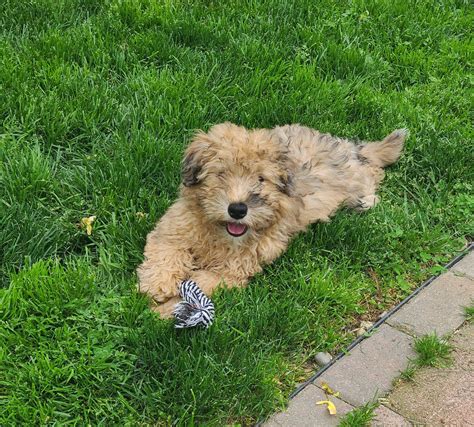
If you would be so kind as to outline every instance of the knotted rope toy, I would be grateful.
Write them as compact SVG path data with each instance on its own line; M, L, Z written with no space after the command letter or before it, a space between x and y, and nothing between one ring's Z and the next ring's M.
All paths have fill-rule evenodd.
M176 319L175 328L181 329L199 326L207 328L213 323L215 311L213 302L207 297L193 280L185 280L180 283L179 292L184 301L182 301L176 305L173 313Z

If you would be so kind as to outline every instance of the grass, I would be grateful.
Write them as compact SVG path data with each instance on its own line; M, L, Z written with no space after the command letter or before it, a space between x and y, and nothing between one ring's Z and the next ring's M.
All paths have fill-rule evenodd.
M414 349L417 354L416 358L410 362L407 368L402 372L397 380L412 381L418 369L424 367L432 367L441 368L449 366L452 360L451 355L452 347L446 340L442 339L435 334L429 334L415 339L414 344Z
M446 365L450 360L450 353L452 349L450 345L446 341L441 339L435 334L431 334L415 339L414 348L417 354L416 364L420 367L441 367Z
M474 318L474 303L473 305L467 306L464 308L466 320L470 322L472 322Z
M341 418L338 427L363 427L368 426L374 417L375 416L374 411L377 406L377 403L368 403L351 411Z
M370 320L408 294L423 279L441 270L441 265L462 249L473 234L472 128L469 114L470 24L474 12L467 1L259 1L188 1L3 0L0 21L0 425L27 424L249 424L283 406L296 383L306 376L307 362L319 351L337 352L354 337L351 332L362 318ZM408 127L412 133L401 161L389 170L381 192L382 203L364 216L341 211L330 224L316 224L293 242L286 254L252 281L248 289L220 292L215 298L218 319L210 331L177 331L148 311L146 300L135 293L135 269L140 262L146 234L175 198L179 183L179 161L193 130L227 120L259 128L296 121L341 136L372 140L381 138L395 128ZM97 216L91 236L78 225L83 217Z

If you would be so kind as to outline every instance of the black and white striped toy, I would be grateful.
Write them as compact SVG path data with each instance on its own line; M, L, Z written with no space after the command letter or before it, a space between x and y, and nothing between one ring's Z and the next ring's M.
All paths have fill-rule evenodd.
M213 303L202 291L194 281L190 280L186 280L181 282L179 290L180 295L183 299L183 301L177 304L173 313L176 319L175 328L189 328L199 326L207 328L213 323L215 312Z

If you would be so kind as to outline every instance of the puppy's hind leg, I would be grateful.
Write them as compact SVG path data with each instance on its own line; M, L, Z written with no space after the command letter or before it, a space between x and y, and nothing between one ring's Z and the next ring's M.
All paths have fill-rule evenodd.
M316 222L328 222L331 217L344 202L345 196L342 192L337 189L329 189L331 188L309 194L302 198L304 206L300 214L300 219L304 226Z
M356 211L360 212L364 212L375 206L375 205L379 203L380 199L376 194L371 194L373 195L364 196L357 199L356 202L353 207Z

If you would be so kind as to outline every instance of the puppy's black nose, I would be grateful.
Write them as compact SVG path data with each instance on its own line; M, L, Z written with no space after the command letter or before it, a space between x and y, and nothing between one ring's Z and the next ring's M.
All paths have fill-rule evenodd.
M240 219L246 216L247 212L248 209L246 204L242 203L231 203L228 207L228 212L231 217L235 219Z

